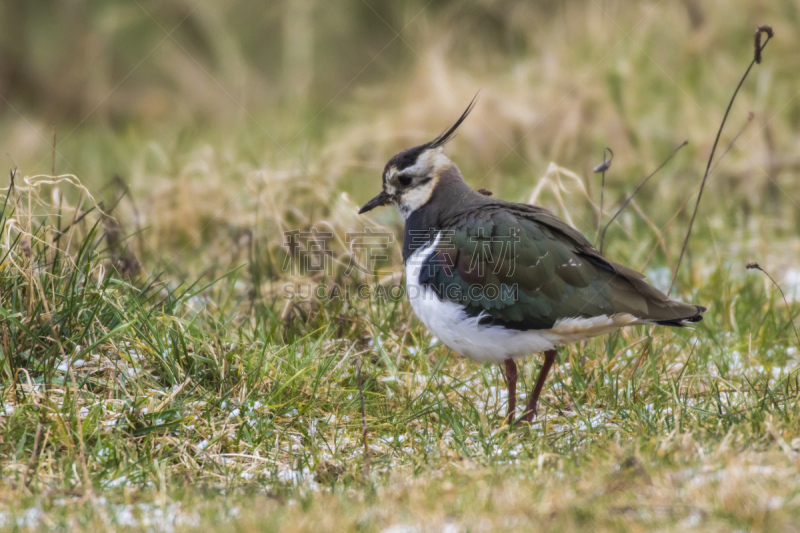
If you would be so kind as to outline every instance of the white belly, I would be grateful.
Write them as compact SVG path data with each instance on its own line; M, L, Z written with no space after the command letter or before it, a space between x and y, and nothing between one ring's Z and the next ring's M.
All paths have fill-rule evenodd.
M441 234L437 234L433 244L419 249L408 260L406 266L407 292L413 310L425 326L447 346L456 352L478 363L501 363L507 359L519 359L554 348L560 345L579 341L610 332L625 326L640 323L635 317L625 314L587 318L559 318L552 329L520 331L496 325L483 325L478 323L482 316L469 317L458 303L444 299L440 300L431 287L421 287L418 282L421 267L439 242Z

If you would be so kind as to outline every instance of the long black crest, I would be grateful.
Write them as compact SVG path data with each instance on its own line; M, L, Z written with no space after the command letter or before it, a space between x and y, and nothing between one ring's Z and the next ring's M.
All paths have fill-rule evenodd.
M451 140L456 130L464 121L473 109L477 100L478 93L476 93L469 105L453 126L452 126L426 145L427 148L437 148L445 144Z

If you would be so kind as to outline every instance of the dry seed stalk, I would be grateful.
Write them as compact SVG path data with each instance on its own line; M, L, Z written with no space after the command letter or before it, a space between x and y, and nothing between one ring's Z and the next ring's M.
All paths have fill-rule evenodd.
M633 198L645 184L669 162L677 153L681 149L689 143L685 140L682 144L675 148L668 158L654 171L644 179L628 197L624 201L603 229L600 239L600 243L599 250L602 255L603 252L603 245L604 237L608 228L629 203L631 202ZM602 195L601 197L601 216L602 214ZM603 175L605 175L605 170L603 170Z
M612 150L608 147L605 147L603 153L603 162L595 167L594 166L593 172L602 174L601 182L600 201L597 232L599 232L603 217L604 197L605 175L606 171L610 168L614 155ZM607 159L606 155L607 151L611 157ZM601 244L601 254L602 252L602 242ZM596 232L595 241L597 238L597 234Z
M754 262L750 262L745 265L748 270L756 269L764 273L772 282L776 286L780 292L782 296L784 303L789 314L790 324L791 324L795 334L799 350L800 348L800 336L796 327L795 327L790 306L784 292L781 287L772 277L768 272L761 267L758 263Z
M676 282L682 260L688 245L689 240L699 207L706 182L709 175L715 152L721 136L722 131L736 97L744 82L754 65L761 62L761 53L769 41L774 35L773 29L767 25L759 25L754 36L755 50L754 57L738 84L732 96L722 120L719 128L709 157L697 200L687 231L669 289L666 293L669 295ZM762 45L761 41L761 34L765 32L768 36Z

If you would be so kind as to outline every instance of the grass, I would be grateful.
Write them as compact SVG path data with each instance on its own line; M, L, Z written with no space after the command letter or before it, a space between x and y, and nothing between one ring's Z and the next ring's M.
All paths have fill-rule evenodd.
M800 379L800 355L790 320L799 313L796 288L784 283L789 308L769 280L744 268L756 259L780 282L796 272L798 214L792 196L797 179L795 82L790 2L768 8L755 23L737 10L696 30L682 24L683 5L659 5L626 40L607 15L627 29L643 17L616 5L571 6L527 37L528 52L502 56L496 72L419 31L409 38L421 56L392 80L347 97L321 129L289 142L302 125L284 108L277 120L224 124L203 134L190 124L148 123L119 131L92 124L57 144L56 167L81 177L38 168L51 165L52 145L30 149L4 132L21 168L3 198L0 277L0 526L10 529L231 529L243 531L620 530L792 531L800 514ZM720 150L747 124L740 142L713 167L674 295L709 307L705 320L690 330L639 327L562 349L540 403L543 413L531 426L504 426L505 385L500 368L477 366L450 353L419 324L405 299L382 296L403 281L397 241L389 242L380 277L349 270L351 258L367 259L347 244L347 234L369 228L399 236L400 220L388 210L358 219L354 211L377 190L379 169L393 153L438 131L462 105L435 89L454 86L457 97L484 86L478 109L448 150L474 187L489 187L497 197L545 204L591 237L598 231L599 177L590 173L609 144L616 155L606 177L606 215L686 137L690 144L647 184L607 231L606 254L644 272L664 290L668 287L713 138L734 84L751 58L749 37L759 22L775 22L777 35L736 102ZM330 270L293 269L284 231L329 231ZM521 369L523 396L531 389L540 362L532 357ZM459 12L443 9L422 15L426 26ZM285 152L265 139L276 131ZM371 298L359 298L358 287L371 288ZM107 179L124 168L130 176Z
M159 511L188 526L234 518L243 529L346 528L380 529L397 522L455 524L511 529L524 524L556 530L703 524L717 529L790 526L797 510L798 396L797 354L781 298L766 289L759 278L732 275L727 267L714 270L691 297L712 309L696 330L635 329L560 350L559 363L543 398L544 414L532 426L511 430L503 424L504 385L499 368L478 366L453 357L413 322L406 302L387 299L334 301L309 310L300 302L251 303L238 269L212 284L178 287L154 278L127 279L113 268L127 249L110 247L96 208L54 242L48 216L27 215L25 205L37 205L43 184L15 191L3 217L4 234L12 234L2 275L3 399L2 469L11 510L29 510L10 520L112 527L114 523L147 525ZM365 476L356 359L362 360L371 473ZM529 391L537 364L528 362L521 375ZM89 207L72 211L64 205L62 219L78 219Z

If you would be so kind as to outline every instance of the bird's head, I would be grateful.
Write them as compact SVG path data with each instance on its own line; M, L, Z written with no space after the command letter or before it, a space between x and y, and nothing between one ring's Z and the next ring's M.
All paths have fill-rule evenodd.
M476 99L473 99L456 123L433 140L425 144L408 149L392 157L386 165L383 172L383 190L360 209L359 214L367 212L377 207L390 204L394 205L404 219L429 201L438 183L443 171L455 165L443 152L443 145L452 139L455 132L473 109Z

